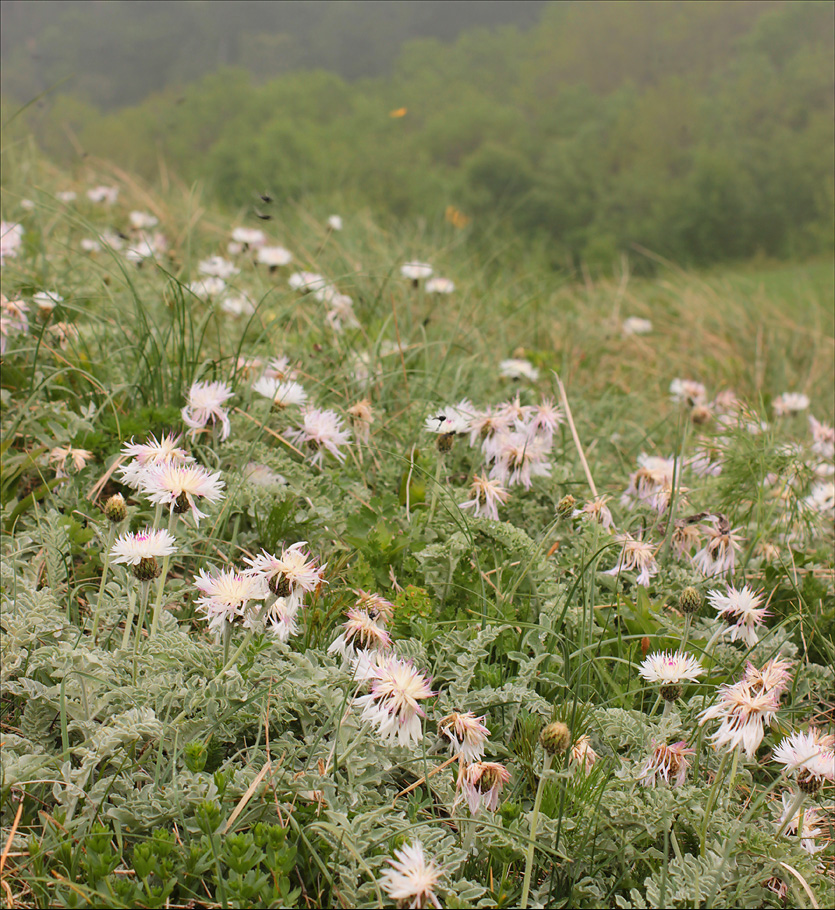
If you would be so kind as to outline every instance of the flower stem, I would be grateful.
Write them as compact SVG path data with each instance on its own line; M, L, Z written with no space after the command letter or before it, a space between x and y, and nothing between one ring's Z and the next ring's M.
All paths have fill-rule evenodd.
M115 526L110 522L107 532L104 548L105 557L102 574L94 615L91 635L94 643L99 625L101 607L111 558L110 551L112 547L115 535Z
M439 454L436 470L435 481L433 485L432 496L429 513L427 521L427 526L431 526L435 511L439 494L441 481L441 477L444 461L443 456Z
M681 643L679 650L683 652L688 640L692 622L692 614L687 614L685 618L685 623Z
M800 809L805 799L806 794L802 790L798 790L795 795L794 800L792 804L781 821L777 834L778 839L785 831L794 817ZM798 838L802 837L803 819L801 815L798 826Z
M535 847L535 839L547 773L550 769L552 758L551 754L546 752L542 773L539 780L534 806L531 818L530 838L527 851L522 893L519 906L521 910L526 910L528 901Z
M136 592L133 586L129 586L128 597L129 606L121 645L122 649L127 649L130 640L130 636L136 604Z
M133 669L132 676L134 684L136 683L138 650L142 631L144 626L148 603L150 590L150 581L144 581L139 583L140 601L140 606L134 642L133 657Z
M682 413L679 419L679 426L680 430L678 451L674 459L671 497L668 509L667 529L659 560L666 561L671 548L672 538L675 528L675 520L678 496L681 485L681 476L684 465L684 454L690 421L687 416Z
M700 834L700 856L704 857L705 853L706 838L707 830L719 785L722 779L724 770L728 757L728 752L724 752L709 795Z
M739 761L741 746L738 744L734 750L731 771L729 777L729 786L728 790L729 800L732 798L737 770Z
M150 634L151 641L155 637L162 612L164 595L164 589L170 564L171 554L166 554L163 559L160 575L157 584L157 589ZM177 515L172 511L169 518L169 525L168 530L173 536L173 530L177 520Z

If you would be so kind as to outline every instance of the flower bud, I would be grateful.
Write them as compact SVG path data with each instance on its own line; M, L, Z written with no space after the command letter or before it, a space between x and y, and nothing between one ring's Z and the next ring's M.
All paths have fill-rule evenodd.
M808 772L799 774L797 781L798 787L804 794L812 795L818 792L821 788L823 783L823 779L811 773Z
M691 586L687 586L682 592L679 599L679 609L686 615L692 615L698 612L701 606L701 596L697 589Z
M139 581L144 582L150 581L158 577L161 573L161 569L157 561L154 557L144 557L136 564L131 567L135 578Z
M575 508L576 502L575 498L572 495L568 494L559 501L556 511L559 518L564 519L570 518Z
M566 724L559 722L554 722L544 727L540 734L540 742L544 749L551 755L564 752L568 749L571 739L570 730Z
M695 405L691 411L690 416L691 421L696 425L702 425L707 423L711 418L711 413L708 408L700 405Z
M679 699L682 693L682 685L675 683L670 683L660 687L659 693L664 701L673 702Z
M124 520L127 515L127 508L126 503L122 494L118 493L111 496L106 502L104 508L104 513L107 519L114 524L116 524Z
M440 453L444 453L448 452L452 449L455 436L455 433L445 433L438 436L437 443L437 448Z

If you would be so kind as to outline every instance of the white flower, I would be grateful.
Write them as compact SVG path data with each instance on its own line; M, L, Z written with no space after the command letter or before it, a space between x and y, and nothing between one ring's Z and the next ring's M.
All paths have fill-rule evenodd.
M142 559L161 558L176 552L176 540L166 529L158 529L146 528L136 533L129 532L122 535L118 538L112 547L110 553L113 562L134 566L139 564Z
M67 322L62 321L55 322L48 326L48 330L51 336L56 339L61 349L66 350L70 342L78 339L79 333L76 326Z
M329 301L331 308L327 313L325 318L329 326L336 332L341 332L345 327L350 328L355 328L359 326L359 322L353 309L353 300L348 296L340 293L336 293L331 296Z
M673 787L682 786L685 782L689 765L686 757L695 753L695 749L689 748L684 740L671 744L654 744L653 751L643 766L639 779L640 783L645 786L656 786L657 779L661 779L667 784Z
M23 198L20 202L20 207L26 211L34 211L35 207L35 203L31 199Z
M338 215L330 215L327 220L327 224L330 229L336 231L341 231L343 228L343 222L342 218Z
M676 463L674 458L665 458L647 455L642 452L638 458L639 470L630 475L628 487L621 496L621 505L631 508L637 504L646 505L654 509L658 494L666 490L671 490Z
M1 221L0 224L0 265L4 262L6 258L12 258L16 257L21 246L24 232L23 226L17 223Z
M235 275L239 274L240 269L231 262L220 256L216 255L203 260L198 263L198 273L212 276L227 280Z
M411 261L401 266L401 274L406 278L411 280L416 284L419 280L431 277L433 273L433 268L429 264L416 261Z
M573 741L570 751L570 756L569 760L572 770L579 769L586 773L590 770L599 757L592 747L589 737L584 734Z
M63 303L64 298L55 291L41 291L33 294L33 301L37 306L41 314L47 314L52 312L58 304Z
M810 405L809 397L802 393L786 392L776 398L772 402L772 407L776 416L785 416L791 413L796 413L808 409Z
M265 371L265 376L273 379L288 380L295 380L297 376L297 371L290 366L290 359L283 355L276 358L271 358Z
M731 529L725 516L717 516L715 527L702 526L702 530L706 533L708 539L706 545L693 556L693 564L704 576L709 577L730 573L734 571L736 552L740 549L743 538L739 534L738 529Z
M770 725L779 708L782 687L763 689L751 684L744 678L739 683L719 686L720 700L700 715L699 725L713 719L721 720L720 728L711 736L717 748L724 746L730 751L738 746L743 748L748 758L752 758L764 736L764 725Z
M124 246L124 240L122 236L114 232L106 230L101 233L100 237L102 242L114 250L121 250Z
M498 480L490 480L484 472L479 475L475 475L471 488L471 499L458 505L462 509L473 509L475 515L480 517L485 516L495 521L499 521L498 505L506 503L510 495L504 488Z
M511 487L520 482L525 489L531 489L532 479L539 476L550 476L551 466L547 459L547 455L550 448L545 440L539 437L531 439L525 431L516 431L497 434L489 440L485 450L493 464L489 476Z
M205 499L209 502L215 502L222 498L222 489L225 485L218 472L212 474L200 465L167 463L148 466L140 481L140 490L153 502L169 506L171 512L183 514L191 510L196 525L205 514L197 507L197 500Z
M452 754L459 757L465 763L478 762L483 758L485 743L490 734L489 730L482 722L485 718L475 716L473 712L460 713L454 712L438 722L439 732L449 739Z
M95 203L104 203L110 205L115 203L119 193L119 189L115 187L105 186L102 185L88 190L86 195L89 200Z
M222 278L214 276L208 276L208 277L191 282L187 286L188 290L197 297L203 299L208 299L218 297L226 291L227 287L226 283Z
M665 652L652 653L642 663L639 670L641 677L649 682L658 683L662 685L674 685L686 681L694 681L705 672L698 659L687 653L679 651L674 652Z
M227 411L221 406L235 394L228 386L221 382L196 382L191 387L186 403L181 412L183 420L190 429L190 435L194 436L198 430L205 428L209 422L215 423L220 422L222 428L220 439L225 440L229 436L231 429Z
M757 626L761 625L767 613L767 608L762 605L763 599L761 594L756 593L746 584L742 589L738 590L730 584L727 588L727 594L723 595L717 590L710 591L708 597L713 607L731 624L736 617L736 622L727 629L732 641L741 640L750 648L758 643Z
M420 720L425 714L418 702L436 695L430 688L430 681L414 668L411 663L391 656L381 664L364 663L364 672L372 681L370 694L355 699L354 705L362 708L361 719L376 726L382 742L392 744L399 742L401 746L409 747L421 741L423 735Z
M256 309L255 304L244 294L223 297L220 303L220 308L225 312L233 316L252 315Z
M288 283L291 289L300 291L305 293L322 289L328 284L325 278L319 274L306 271L294 272L289 278Z
M135 263L140 266L146 259L155 258L157 254L161 254L165 252L167 248L167 242L164 236L160 232L151 236L143 234L138 237L136 241L131 241L131 244L124 254L128 260Z
M810 492L802 501L804 507L808 510L830 519L835 519L835 482L829 481L815 483L812 487Z
M292 637L298 634L298 615L300 604L291 598L285 598L279 597L270 609L267 626L270 633L279 641L286 642Z
M254 462L249 462L245 467L242 472L245 479L251 483L257 486L267 487L275 485L282 485L286 483L286 479L282 476L266 465Z
M472 403L465 399L455 405L449 405L442 408L433 409L432 415L425 418L424 430L444 436L449 435L461 435L467 433L474 411Z
M825 844L815 845L815 838L822 834L822 829L817 826L820 821L817 808L813 806L797 809L793 817L786 823L790 811L794 802L794 795L784 791L781 795L782 811L778 823L778 828L782 829L785 824L785 833L789 835L796 835L800 821L801 811L803 816L803 826L801 834L801 847L809 853L813 855L825 849Z
M635 316L624 319L622 326L622 334L626 337L633 335L644 335L653 332L653 325L650 320Z
M312 464L322 464L325 451L330 452L339 462L344 462L346 455L339 447L350 443L351 432L343 427L343 418L333 411L304 406L302 410L302 428L288 433L299 445L306 445L314 454L311 460Z
M650 543L632 538L628 533L623 533L616 538L622 545L622 551L615 566L611 569L603 573L616 576L625 571L638 570L637 583L645 587L649 586L651 578L658 574L658 567L655 557L656 547Z
M221 632L227 623L233 623L237 617L244 617L247 604L252 600L263 600L267 595L267 587L262 578L245 573L238 573L234 569L222 571L213 575L201 569L193 581L195 585L204 595L197 599L197 604L206 614L209 626L215 632Z
M379 624L384 625L389 622L393 617L395 609L393 604L379 594L367 592L361 589L355 589L354 592L357 596L356 606L365 611Z
M69 446L53 448L49 454L48 459L49 463L56 466L56 477L67 477L67 460L71 463L74 473L80 471L93 456L93 453L87 450Z
M56 193L56 198L61 202L67 204L72 202L76 200L77 196L76 192L70 190L66 191L61 191Z
M532 365L529 361L519 358L503 360L499 365L500 377L514 379L527 379L534 383L538 379L539 375L539 370Z
M477 815L483 806L491 812L495 812L498 807L498 802L503 788L510 778L510 772L501 763L477 761L466 766L461 773L458 782L461 791L455 801L456 803L465 797L473 817Z
M572 514L572 518L582 518L594 520L601 524L604 530L608 531L614 527L614 521L610 510L606 504L609 498L608 496L603 496L585 503L581 509L575 509Z
M307 399L307 394L300 383L293 381L283 381L269 377L265 375L253 384L252 388L259 394L268 399L277 407L282 409L292 406L302 406Z
M291 252L282 246L261 246L258 251L257 258L257 262L267 266L272 270L288 265L293 260L293 256ZM295 286L291 282L291 287Z
M441 905L434 891L438 881L443 874L443 870L433 862L426 859L422 844L418 839L395 851L395 859L387 859L392 869L387 869L381 873L379 883L388 895L402 906L408 905L413 910L421 910L429 905L439 909Z
M433 277L426 282L425 289L427 293L434 294L450 294L454 292L455 286L452 280L442 277Z
M281 597L289 598L296 603L300 602L303 594L315 591L322 582L326 565L319 566L306 550L302 550L307 541L300 541L284 549L279 557L264 550L259 555L252 558L244 557L250 567L246 573L261 577L268 585L271 591Z
M80 242L81 250L88 253L95 253L101 251L101 244L96 240L92 238L82 238Z
M835 428L825 423L819 421L810 414L808 420L813 439L812 448L815 453L826 459L831 460L835 457Z
M821 782L825 779L835 783L835 736L823 734L815 727L810 727L806 733L795 732L783 739L773 752L774 760L784 765L787 771L797 773L799 780Z
M155 227L158 223L158 219L154 216L148 213L140 211L131 211L129 217L131 227L136 230L147 230Z
M250 247L259 247L266 243L266 236L262 230L240 226L232 230L232 240L236 243L241 244L243 248Z
M699 405L704 405L707 400L706 390L703 384L694 380L675 378L670 385L670 393L671 397L675 402L689 404L690 406Z
M346 661L352 661L356 659L358 650L364 650L385 651L391 647L391 639L389 634L380 624L378 620L373 618L365 610L354 607L348 610L347 615L348 619L343 623L343 630L328 648L328 653L338 652Z

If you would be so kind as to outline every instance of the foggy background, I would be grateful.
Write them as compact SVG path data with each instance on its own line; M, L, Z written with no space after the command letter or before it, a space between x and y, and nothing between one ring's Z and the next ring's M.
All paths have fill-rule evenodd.
M351 2L281 2L4 0L2 4L2 109L7 148L32 137L49 158L82 180L95 160L105 159L155 184L165 174L200 183L216 204L237 211L263 187L285 202L326 210L368 209L378 218L448 219L474 234L498 234L510 242L541 244L547 258L606 264L637 245L687 265L757 257L792 258L833 254L835 197L833 122L835 5L825 0L605 0L597 2L479 2L355 0Z

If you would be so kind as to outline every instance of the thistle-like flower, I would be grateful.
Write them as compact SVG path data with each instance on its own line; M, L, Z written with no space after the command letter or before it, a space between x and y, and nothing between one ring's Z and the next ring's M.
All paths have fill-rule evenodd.
M720 698L718 702L700 714L700 726L712 719L721 720L720 728L711 736L717 749L723 747L731 750L741 746L749 759L753 757L763 738L765 726L770 726L780 706L780 688L757 689L744 680L731 685L722 685L719 689Z
M151 528L146 528L138 532L128 532L120 536L113 545L110 552L113 563L137 566L144 559L159 558L173 554L176 550L176 539L165 529L156 530Z
M290 380L282 381L265 375L255 382L252 387L254 391L271 401L274 407L284 409L290 406L303 405L307 399L307 394L302 386L298 382Z
M643 786L656 786L658 779L673 787L680 786L684 784L689 766L686 756L695 754L695 749L689 748L684 740L671 744L654 744L652 753L647 760L642 768L639 780Z
M68 461L72 471L76 473L83 469L89 460L93 458L93 453L87 450L68 446L66 447L57 447L51 450L48 457L49 463L55 465L56 471L56 477L68 477Z
M649 682L660 684L660 695L667 701L674 701L681 695L682 683L695 681L698 677L704 674L705 670L697 659L691 655L680 651L673 652L657 652L650 655L642 662L639 670L641 677Z
M499 521L498 505L506 503L510 495L498 480L492 480L483 472L479 475L475 475L471 487L471 499L459 504L460 509L473 509L476 516L489 518L495 521Z
M649 586L651 580L659 571L655 557L656 547L649 543L633 538L629 533L623 533L616 538L622 545L622 550L615 567L602 573L617 576L625 571L634 570L638 572L637 583L645 587Z
M766 606L762 606L763 598L760 593L756 593L746 585L739 590L729 585L725 596L717 590L709 592L708 597L713 607L717 610L719 615L729 623L728 632L732 641L741 640L750 648L758 643L757 628L768 614Z
M363 675L372 680L370 693L355 699L355 706L362 708L361 719L375 725L383 742L409 747L421 741L423 735L420 718L426 715L418 702L436 695L430 688L430 680L414 668L412 664L392 656L381 664L366 662Z
M231 429L227 411L222 405L234 394L228 386L221 382L196 382L191 386L186 405L181 412L183 420L190 429L190 435L194 436L198 431L206 427L209 422L221 424L221 440L225 440L229 436Z
M204 595L197 599L198 606L206 613L206 617L213 632L222 632L227 623L234 623L236 619L244 617L247 604L253 600L263 600L267 595L267 589L262 578L230 570L225 570L213 575L201 569L193 581L195 585Z
M379 594L366 592L361 589L354 589L354 592L357 596L356 607L367 612L379 625L384 626L392 620L395 610L395 605Z
M457 803L466 798L472 816L477 815L482 807L491 812L496 811L503 786L510 780L510 772L501 763L477 761L466 766L459 776L458 785L460 789L455 801Z
M432 861L426 859L423 847L419 840L415 840L394 851L396 859L388 859L391 868L383 871L380 876L379 882L384 891L401 906L407 906L413 910L420 910L430 905L439 909L441 905L434 890L444 871Z
M333 411L304 406L302 410L302 428L287 433L299 446L305 445L314 453L311 459L312 464L322 465L325 451L330 452L340 463L345 461L346 455L339 447L350 443L351 432L343 427L343 418Z
M822 734L817 728L812 727L805 733L795 732L784 738L774 751L773 756L774 760L784 765L787 771L797 774L798 787L805 792L816 792L825 780L835 782L835 737L830 734Z
M509 486L521 483L526 490L532 487L532 478L540 476L551 476L551 466L547 459L549 447L545 440L539 437L530 438L526 431L518 430L498 434L491 439L486 451L493 463L489 477Z
M217 502L223 495L222 490L225 485L218 472L210 473L200 465L167 463L149 465L139 480L141 492L152 502L169 506L171 512L182 515L191 510L196 526L205 515L198 507L197 502L203 498L208 502Z
M821 820L816 807L810 806L802 811L801 847L809 853L813 855L825 849L825 845L816 845L815 838L822 834L821 828L817 827ZM793 816L789 819L794 801L793 794L784 791L781 796L782 810L778 823L778 830L785 830L785 834L796 835L800 824L801 808L797 808Z
M608 531L614 527L614 523L612 515L607 503L610 497L606 496L602 496L585 503L581 509L575 509L572 513L572 518L582 518L595 521L603 527L604 531Z
M515 358L502 361L499 365L499 377L517 380L523 378L535 383L539 376L539 370L531 364L528 360L520 358Z
M143 444L134 443L133 439L124 445L121 453L123 457L129 457L133 460L120 470L122 482L134 489L140 489L147 468L164 463L181 464L193 463L194 459L185 449L179 446L181 437L170 433L165 435L158 441L153 434Z
M483 758L485 744L490 731L482 722L485 718L478 718L471 712L462 713L454 712L439 721L438 728L440 733L448 738L450 742L450 749L453 755L458 756L463 763L479 762Z
M303 549L306 545L306 541L300 541L284 549L280 556L272 555L263 549L261 554L252 558L244 558L250 567L246 574L260 576L266 582L272 592L280 597L287 597L299 604L305 592L310 594L322 583L326 565L318 566L315 559L310 557L310 553Z
M599 757L591 745L588 735L584 734L573 741L569 755L569 767L573 770L579 770L587 774Z
M391 639L389 633L374 619L364 610L355 607L347 611L348 618L343 624L343 630L328 648L328 653L338 652L347 662L356 659L358 649L366 651L372 650L380 652L387 650L391 647Z
M776 416L785 416L792 413L800 412L809 408L810 402L809 397L802 393L790 392L786 392L776 398L772 402L772 407Z

